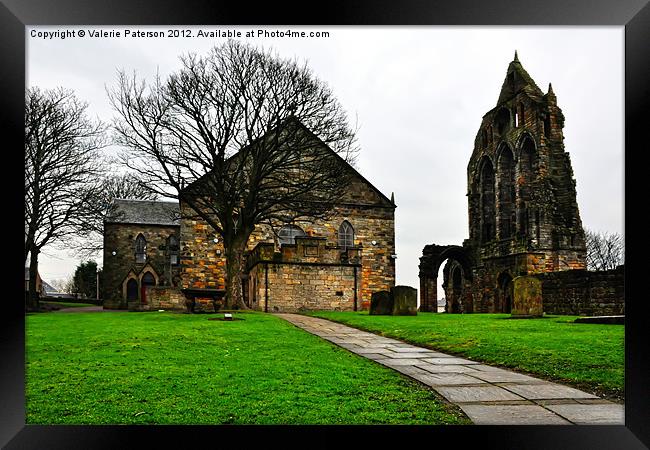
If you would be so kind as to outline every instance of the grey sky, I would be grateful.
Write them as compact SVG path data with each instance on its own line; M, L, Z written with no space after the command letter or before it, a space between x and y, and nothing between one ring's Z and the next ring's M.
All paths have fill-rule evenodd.
M577 184L578 203L584 227L596 230L623 233L623 123L624 27L379 27L217 26L189 27L74 27L34 27L36 31L77 30L193 30L241 30L243 35L253 29L329 32L329 38L240 38L256 45L273 48L282 56L307 60L315 75L329 84L353 120L358 120L361 151L358 162L360 172L387 196L395 192L396 220L397 283L419 288L418 259L425 244L461 244L468 236L466 170L482 115L495 106L510 61L516 49L522 65L545 93L550 81L565 116L565 146L570 155ZM46 39L30 36L32 28L27 29L27 85L47 88L62 86L74 89L79 98L89 102L91 113L106 121L113 115L104 88L114 82L116 69L134 70L149 80L158 70L163 76L179 68L178 55L191 51L201 54L226 38L105 38L77 37ZM47 282L71 275L79 260L51 247L41 256L40 273Z

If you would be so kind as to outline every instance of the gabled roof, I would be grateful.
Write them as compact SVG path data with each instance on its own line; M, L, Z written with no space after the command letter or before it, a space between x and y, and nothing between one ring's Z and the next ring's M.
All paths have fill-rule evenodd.
M497 104L497 106L505 102L522 90L526 91L531 98L541 99L544 95L543 91L537 86L535 82L522 66L518 58L517 52L515 52L515 57L508 67L506 77L503 83Z
M178 202L124 199L115 199L110 212L105 219L105 223L119 223L140 224L155 225L180 226L180 211Z
M384 206L395 207L394 201L390 199L364 177L342 157L324 142L295 116L292 115L286 118L284 123L275 128L265 135L259 138L250 145L254 145L258 141L264 139L267 135L272 133L280 127L288 126L292 123L296 124L301 128L319 144L326 149L339 160L347 166L354 176L371 188L371 190L377 193ZM200 181L208 175L205 174L191 183L182 190L186 190ZM229 158L235 158L240 153L236 153Z
M383 203L389 206L395 207L394 201L390 199L371 183L362 175L340 155L332 149L325 143L316 135L305 125L296 118L295 119L296 123L301 127L318 142L328 150L351 170L354 176L358 178L367 185L375 192L378 194Z

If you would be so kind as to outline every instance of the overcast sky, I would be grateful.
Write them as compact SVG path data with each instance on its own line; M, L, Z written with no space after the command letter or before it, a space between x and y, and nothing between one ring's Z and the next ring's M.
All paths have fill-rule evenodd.
M578 205L584 227L594 230L623 233L624 27L329 27L267 26L137 27L36 27L27 29L27 85L48 88L61 86L74 89L78 97L90 103L89 112L108 122L113 115L104 87L113 85L117 68L133 71L150 80L157 70L164 76L180 68L178 55L192 51L204 55L211 46L224 42L226 38L197 37L197 31L238 30L243 34L240 40L275 50L282 56L306 60L316 76L328 83L353 120L361 126L358 135L361 151L358 162L359 171L388 197L394 191L396 204L396 283L419 288L418 264L424 244L461 244L468 236L466 169L483 115L495 106L502 83L516 49L522 65L545 93L550 81L565 118L565 149L570 155L577 184ZM45 247L39 267L42 278L47 281L71 276L79 260L63 251ZM124 37L124 30L163 31L170 29L191 30L192 37ZM329 32L329 37L257 37L257 30ZM75 36L47 38L31 36L32 32L75 30ZM89 38L89 30L121 31L121 37ZM245 38L246 31L254 31L255 38Z

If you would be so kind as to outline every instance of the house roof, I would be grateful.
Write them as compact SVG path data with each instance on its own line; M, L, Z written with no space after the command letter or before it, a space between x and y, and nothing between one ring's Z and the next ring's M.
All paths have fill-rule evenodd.
M155 225L180 226L180 213L179 204L175 202L143 200L125 199L115 199L110 212L105 219L105 223L119 223L140 224Z
M296 124L305 131L320 145L326 149L339 160L360 180L377 193L384 206L395 208L394 199L390 199L363 176L339 154L323 141L310 129L295 116L290 115L281 126L286 126L292 123ZM209 174L205 174L182 189L187 191L190 187L200 183L202 179ZM236 153L229 158L235 158L240 153ZM273 133L278 127L277 127L272 130L268 133ZM266 135L257 139L256 141L263 139Z

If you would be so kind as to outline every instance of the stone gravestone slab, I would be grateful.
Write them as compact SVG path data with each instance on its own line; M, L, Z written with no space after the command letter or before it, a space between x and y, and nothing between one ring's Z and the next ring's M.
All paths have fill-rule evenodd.
M514 295L511 313L512 317L541 317L543 314L542 291L542 284L540 280L532 276L520 276L513 279L513 287Z
M393 299L393 308L392 315L417 315L417 289L407 286L396 286L391 289L391 295Z
M369 313L371 315L391 315L393 310L393 299L391 295L388 291L380 291L372 293L371 298L371 303Z

